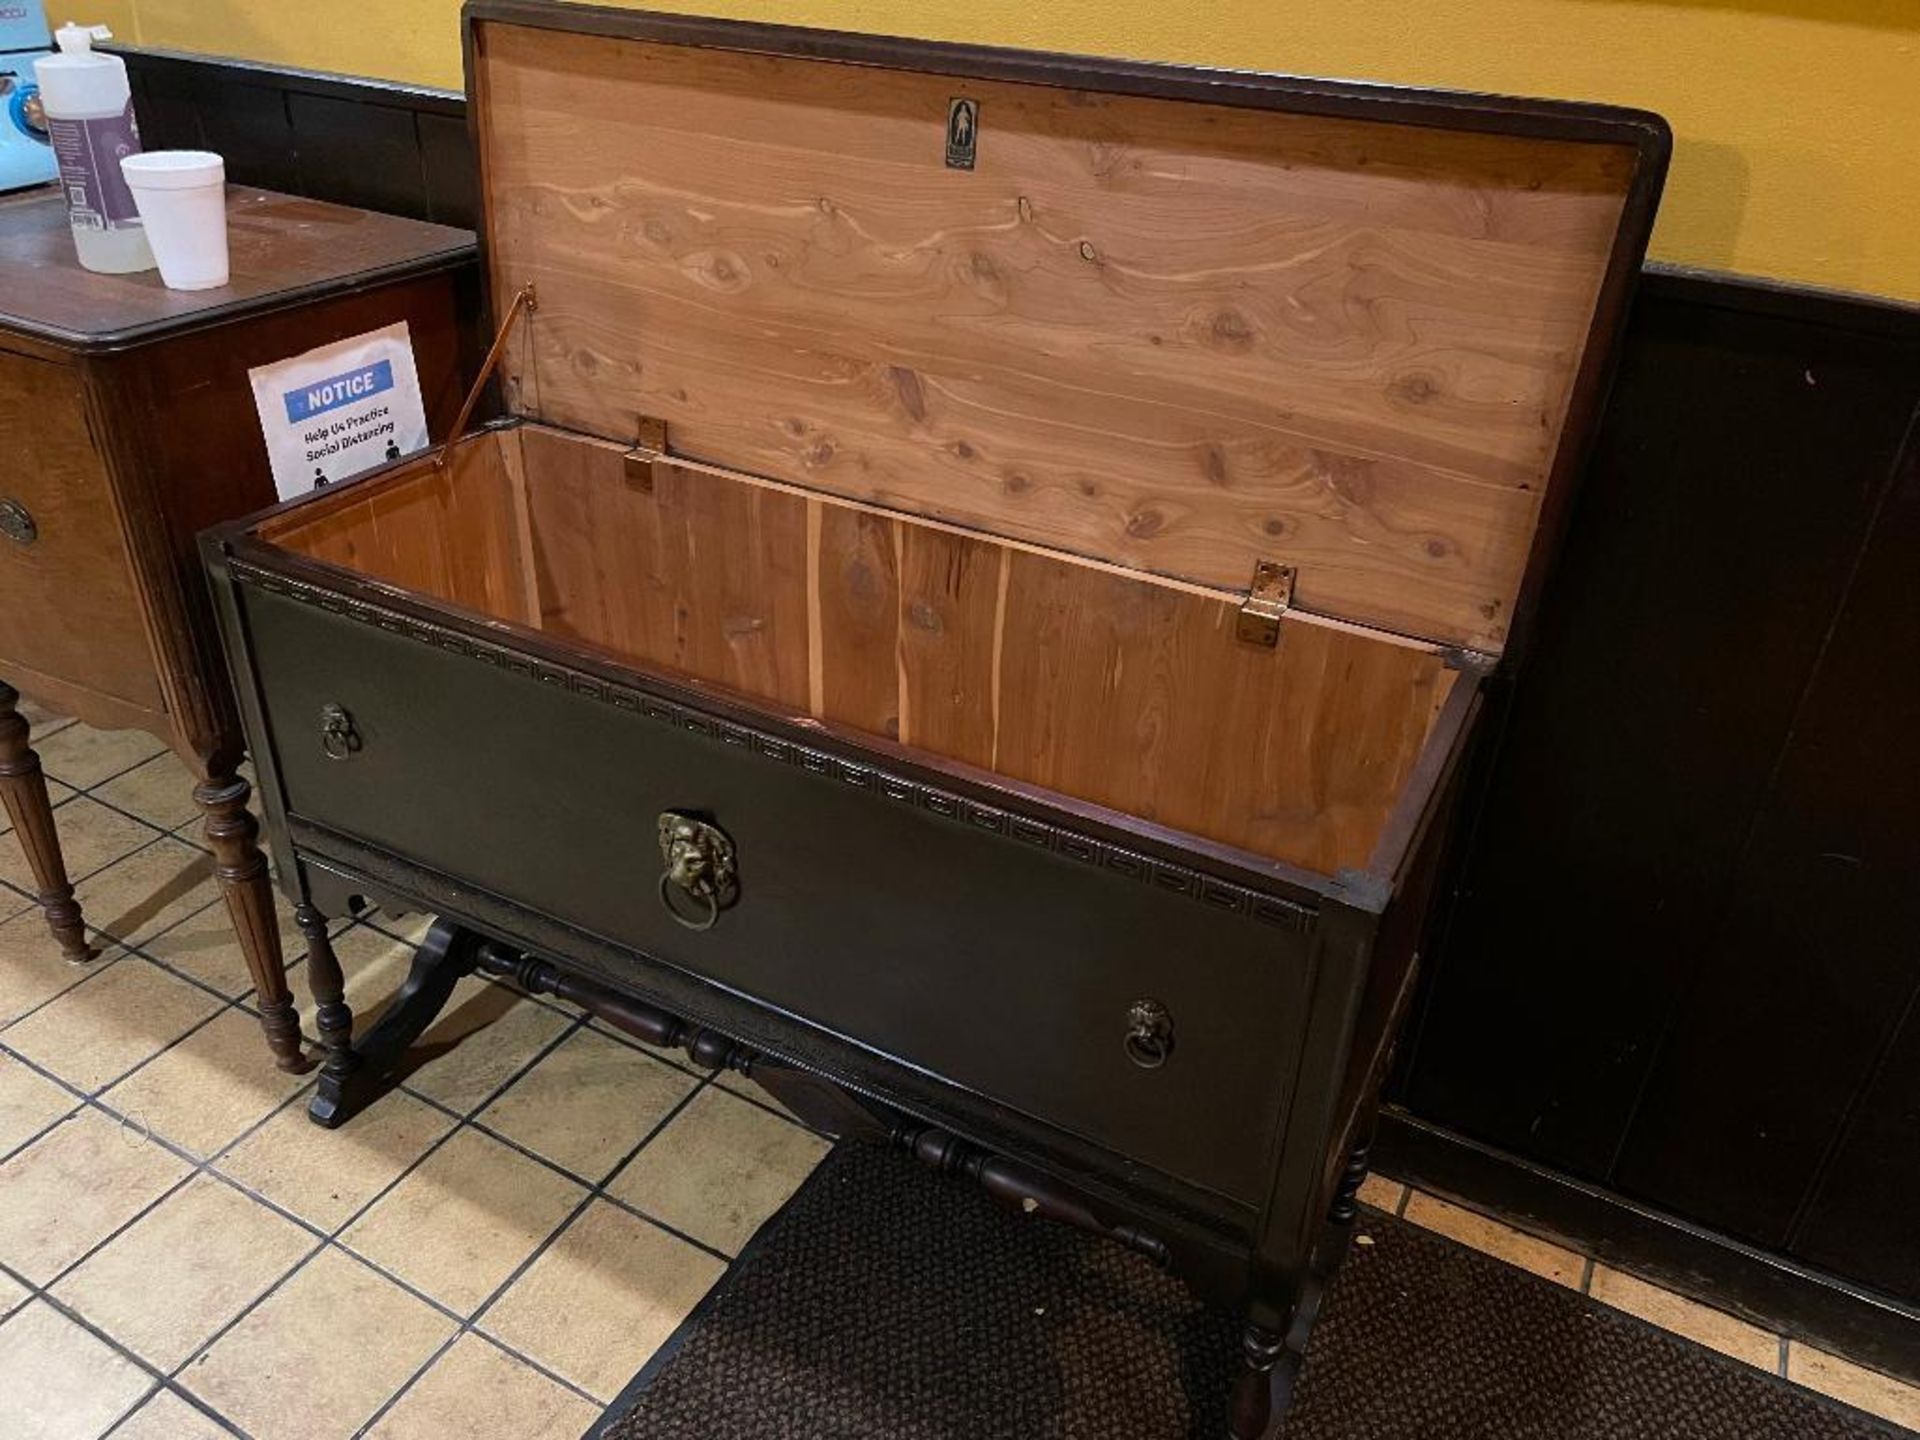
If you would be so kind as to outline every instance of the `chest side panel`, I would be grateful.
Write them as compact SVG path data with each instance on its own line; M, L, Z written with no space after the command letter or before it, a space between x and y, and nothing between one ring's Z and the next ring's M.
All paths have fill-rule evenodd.
M1174 891L1146 865L1127 874L1032 825L1022 830L960 807L945 813L861 774L729 743L548 682L248 586L241 591L288 809L755 998L1184 1180L1246 1204L1259 1203L1313 978L1303 911L1263 920L1239 902ZM736 846L739 898L705 934L677 925L661 905L658 816L671 809L714 821ZM1139 1068L1125 1051L1131 1006L1143 999L1165 1006L1174 1029L1173 1057L1157 1071ZM321 743L321 710L344 707L362 743L350 761L329 760Z

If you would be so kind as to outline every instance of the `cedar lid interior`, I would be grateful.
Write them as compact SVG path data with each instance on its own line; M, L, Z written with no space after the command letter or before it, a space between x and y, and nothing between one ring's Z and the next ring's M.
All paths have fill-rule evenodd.
M1645 209L1628 203L1664 152L1657 120L1628 113L1421 97L1192 72L1149 95L1145 73L1094 61L1077 70L956 49L951 73L889 67L885 43L827 35L780 54L742 27L595 11L480 4L469 11L469 83L477 115L494 307L531 282L539 299L504 361L508 398L518 414L630 443L648 420L665 420L673 453L1229 591L1244 592L1260 559L1296 567L1299 608L1440 643L1500 651L1520 594L1545 493L1578 443L1577 377L1594 359L1602 285L1644 245ZM977 106L972 169L949 165L949 110L962 97Z

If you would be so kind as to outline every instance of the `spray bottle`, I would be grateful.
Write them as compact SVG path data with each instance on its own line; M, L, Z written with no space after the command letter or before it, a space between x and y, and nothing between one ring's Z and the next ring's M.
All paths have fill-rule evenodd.
M80 263L88 269L106 273L126 273L151 269L155 263L132 196L121 172L120 158L141 152L125 64L119 57L92 51L93 40L112 38L105 26L84 27L69 23L54 32L60 53L36 61L35 69Z

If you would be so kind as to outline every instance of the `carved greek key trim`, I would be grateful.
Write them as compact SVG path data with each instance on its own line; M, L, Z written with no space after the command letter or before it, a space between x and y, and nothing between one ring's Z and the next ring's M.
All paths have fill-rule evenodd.
M629 712L831 778L894 803L912 806L956 824L984 830L1230 913L1246 915L1297 933L1310 930L1317 914L1313 907L1128 849L1083 832L981 802L975 799L667 700L643 690L525 654L510 645L396 611L232 559L227 567L234 581Z

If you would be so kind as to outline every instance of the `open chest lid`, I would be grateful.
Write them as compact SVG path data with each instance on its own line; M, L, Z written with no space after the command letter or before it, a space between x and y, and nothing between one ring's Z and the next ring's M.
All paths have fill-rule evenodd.
M671 454L1239 594L1265 589L1304 612L1462 649L1498 654L1538 579L1545 532L1591 432L1611 344L1642 254L1668 151L1667 127L1648 113L979 49L518 0L468 0L467 59L495 313L528 284L538 297L503 356L504 393L516 414L631 444L664 428Z

